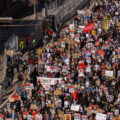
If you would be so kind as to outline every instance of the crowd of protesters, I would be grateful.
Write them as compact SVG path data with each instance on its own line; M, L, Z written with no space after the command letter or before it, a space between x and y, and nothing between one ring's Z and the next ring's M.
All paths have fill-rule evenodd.
M61 30L61 32L57 31L44 37L44 46L41 48L35 51L28 52L28 54L18 54L16 61L16 68L19 73L18 76L18 80L20 83L17 89L15 94L11 97L9 101L6 105L0 112L0 119L5 119L10 118L14 120L80 120L120 120L120 46L119 42L120 38L120 5L119 1L115 0L97 0L92 11L79 11L79 15L72 20L71 23ZM26 70L28 66L29 72L29 78L27 79L25 84L21 83L24 79L23 74ZM19 72L19 63L23 68L21 72Z

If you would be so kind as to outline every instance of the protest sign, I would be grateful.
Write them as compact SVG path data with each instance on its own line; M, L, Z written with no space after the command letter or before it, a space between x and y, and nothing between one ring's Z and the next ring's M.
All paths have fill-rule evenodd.
M101 50L98 50L98 54L104 56L105 52Z
M91 71L91 67L92 66L88 65L86 67L86 72L90 72Z
M84 69L85 67L85 65L84 61L79 61L78 68L79 69Z
M14 56L15 52L14 50L6 50L6 54L12 57Z
M118 77L120 77L120 69L117 74Z
M38 110L37 105L33 104L32 105L31 103L30 109L36 110L37 108Z
M81 116L82 120L88 120L88 116L87 115L83 115Z
M69 91L70 93L74 93L75 91L75 87L73 86L69 86Z
M33 84L29 83L26 83L25 88L29 90L34 89Z
M37 51L38 55L42 55L42 53L44 49L38 49Z
M92 33L92 35L95 35L96 33L97 32L93 30Z
M19 101L20 100L20 96L18 95L13 95L12 98L14 98L14 101Z
M81 115L79 113L75 113L74 116L74 120L80 120Z
M59 90L58 88L54 91L54 95L62 95L63 93L60 88Z
M96 120L106 120L107 116L106 114L98 113L96 115Z
M71 110L74 111L79 111L80 107L80 105L76 105L72 104L71 106Z
M23 118L26 119L27 119L29 113L27 112L23 112Z
M28 115L28 119L26 120L33 120L33 116L32 115Z
M104 27L107 31L109 28L109 26L108 17L107 15L104 19L103 23L104 25Z
M72 114L65 114L65 120L72 120L71 115Z
M64 119L64 112L60 110L58 110L58 116L62 119Z
M53 104L48 103L48 105L47 106L51 108L54 108L56 106Z
M94 30L95 25L93 24L95 23L92 23L84 27L83 32L84 33L90 32L90 31Z
M77 14L80 15L82 15L86 12L83 10L77 10Z
M43 87L46 88L47 86L54 85L57 83L58 80L60 84L61 80L62 82L62 78L47 78L41 77L37 77L37 81L40 81Z
M4 115L0 114L0 120L3 120Z
M15 120L12 118L6 118L6 120Z
M9 102L14 102L14 98L10 97L9 100Z
M113 77L113 71L111 71L105 70L105 76L109 77Z

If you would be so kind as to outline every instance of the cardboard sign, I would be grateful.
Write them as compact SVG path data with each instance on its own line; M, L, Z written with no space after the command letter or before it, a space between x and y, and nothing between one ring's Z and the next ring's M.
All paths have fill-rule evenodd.
M80 107L80 105L76 105L72 104L71 106L71 110L74 111L79 111Z
M44 49L38 49L37 51L38 55L42 55L42 53Z
M15 53L14 52L16 51L12 50L6 50L6 54L12 57L13 57Z
M98 113L96 115L96 120L106 120L107 116L106 114Z
M61 91L62 90L57 88L54 92L54 95L58 96L56 95L62 95L64 93Z
M86 28L83 29L83 33L87 33L93 30L94 30L95 25L96 24L92 23L90 24L84 27Z
M15 120L11 118L10 118L6 118L6 120Z
M10 97L9 100L9 102L14 102L14 98Z
M60 110L58 110L58 116L62 119L64 119L64 112Z
M54 108L56 106L53 104L48 103L48 105L47 106L51 108Z
M34 110L38 109L37 105L33 104L31 104L30 109Z
M109 77L113 77L113 71L111 71L105 70L105 76Z
M62 82L62 78L47 78L41 77L37 77L37 81L41 81L40 82L44 88L49 87L51 85L55 85L57 82L58 80L60 84L61 80Z

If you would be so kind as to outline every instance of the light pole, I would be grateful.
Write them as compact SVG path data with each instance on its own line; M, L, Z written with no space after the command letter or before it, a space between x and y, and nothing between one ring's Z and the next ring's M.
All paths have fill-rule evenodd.
M31 0L33 1L34 13L34 18L37 19L36 10L36 0Z

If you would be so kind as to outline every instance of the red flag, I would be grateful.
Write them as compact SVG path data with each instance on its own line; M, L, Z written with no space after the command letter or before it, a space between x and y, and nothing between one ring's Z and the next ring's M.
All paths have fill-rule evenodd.
M49 28L48 33L48 35L51 36L51 32Z
M91 31L94 30L94 25L95 27L94 23L92 23L88 25L83 28L83 33L86 33Z

